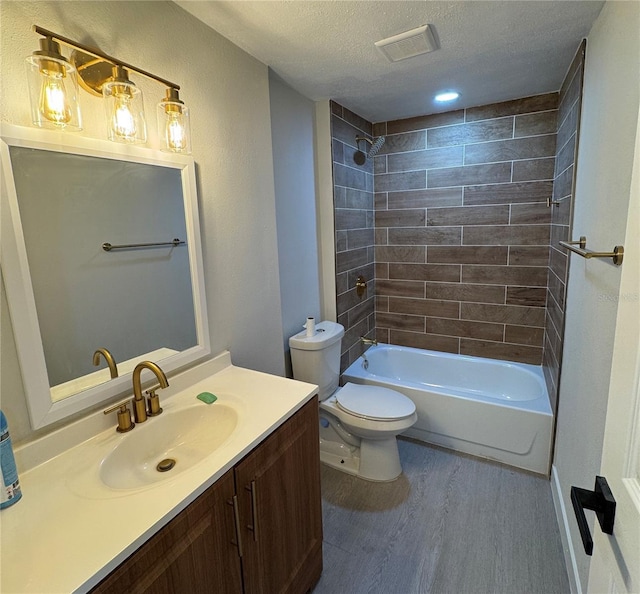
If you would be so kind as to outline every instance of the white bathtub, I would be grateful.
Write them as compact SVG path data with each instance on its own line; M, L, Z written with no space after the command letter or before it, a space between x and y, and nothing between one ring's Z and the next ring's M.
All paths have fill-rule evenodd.
M413 400L417 408L418 422L403 435L459 451L490 459L546 475L549 470L553 420L546 386L541 368L531 365L382 344L370 348L343 373L344 382L378 385L397 390Z

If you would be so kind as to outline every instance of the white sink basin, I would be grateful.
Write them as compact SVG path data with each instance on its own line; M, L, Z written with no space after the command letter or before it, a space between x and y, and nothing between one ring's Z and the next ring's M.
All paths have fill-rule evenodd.
M218 402L210 405L201 403L173 411L165 410L160 416L150 417L142 424L137 424L132 431L124 435L120 443L101 461L99 474L102 482L110 488L125 490L141 488L175 477L179 473L190 468L205 458L224 443L234 431L238 422L238 415L235 409L222 403ZM172 465L167 459L175 462L170 470L163 471L157 470L158 464Z

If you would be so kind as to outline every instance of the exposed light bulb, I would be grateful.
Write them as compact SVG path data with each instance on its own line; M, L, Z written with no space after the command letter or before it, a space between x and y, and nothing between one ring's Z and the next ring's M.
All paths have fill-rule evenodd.
M176 151L182 151L186 149L186 135L184 126L181 115L177 112L173 112L168 115L165 131L165 136L166 146L170 149Z
M135 118L130 107L130 98L126 95L121 95L116 98L113 115L111 119L112 128L116 136L121 139L127 141L134 140L137 133L137 128Z
M191 154L190 123L190 113L189 109L179 97L178 89L171 87L167 89L165 98L161 100L157 107L158 125L158 129L160 134L163 138L162 150L172 152Z
M67 99L64 88L64 82L61 75L47 75L43 74L43 79L40 93L39 106L39 110L42 116L48 120L56 124L64 125L71 121L72 117L71 107Z

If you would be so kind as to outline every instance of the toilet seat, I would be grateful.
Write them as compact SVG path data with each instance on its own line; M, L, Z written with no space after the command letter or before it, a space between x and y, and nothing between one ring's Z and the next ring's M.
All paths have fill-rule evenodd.
M366 419L381 421L394 421L406 418L415 414L416 410L415 404L406 396L396 391L386 388L376 386L348 383L335 393L336 405L345 412Z

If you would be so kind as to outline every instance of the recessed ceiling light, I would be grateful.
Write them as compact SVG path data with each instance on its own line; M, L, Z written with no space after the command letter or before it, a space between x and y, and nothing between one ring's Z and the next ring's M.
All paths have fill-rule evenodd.
M435 101L440 102L449 102L454 100L458 98L460 94L454 91L450 91L448 92L444 92L439 94L435 96Z

